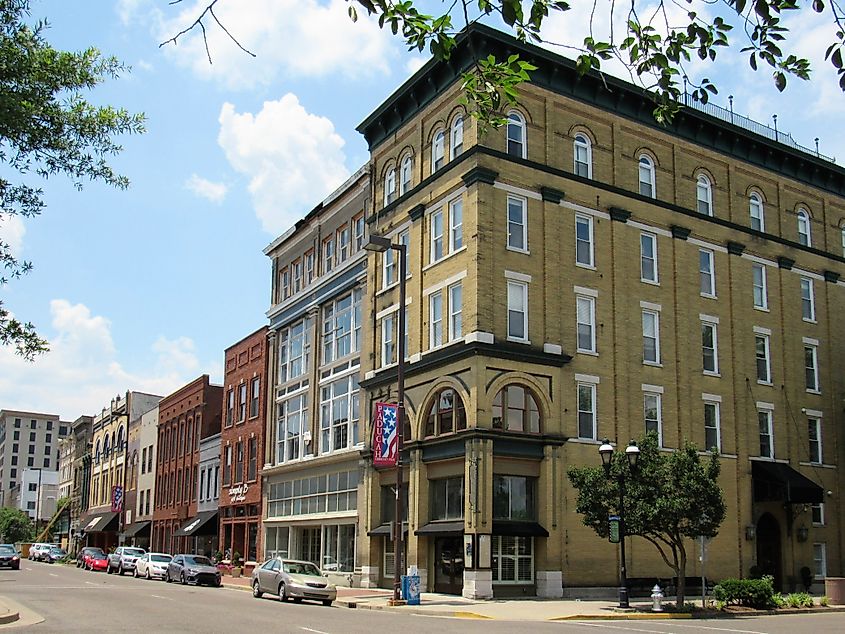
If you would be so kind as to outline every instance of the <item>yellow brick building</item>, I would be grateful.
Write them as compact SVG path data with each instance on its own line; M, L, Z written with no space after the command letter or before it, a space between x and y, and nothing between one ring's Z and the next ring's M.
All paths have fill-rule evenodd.
M551 597L617 583L618 550L582 526L566 471L569 465L600 464L597 448L604 436L623 445L652 428L668 451L688 440L719 450L728 516L707 551L707 577L748 576L753 565L772 573L784 588L807 565L819 579L842 572L841 444L844 342L834 317L844 310L845 170L823 158L751 131L728 111L684 109L669 127L657 126L641 90L614 78L578 77L570 61L476 25L465 34L449 62L428 62L358 127L370 145L371 207L368 231L408 244L406 408L407 566L417 566L425 589L480 597L523 594ZM396 399L397 272L394 260L369 256L361 364L362 410L372 416L374 403ZM460 102L460 73L481 56L517 53L538 67L506 126L482 136ZM394 564L389 532L395 471L363 467L358 497L357 561L364 585L390 586ZM629 577L671 577L650 543L632 537L627 548ZM687 575L702 572L694 555Z

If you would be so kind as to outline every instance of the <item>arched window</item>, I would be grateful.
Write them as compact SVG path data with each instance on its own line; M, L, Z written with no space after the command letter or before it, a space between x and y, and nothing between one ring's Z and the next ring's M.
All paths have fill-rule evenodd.
M762 198L756 192L752 192L749 198L750 224L751 228L762 232L765 230L764 219L764 210Z
M432 164L431 169L432 173L439 169L444 165L445 157L445 132L441 130L435 134L432 144Z
M575 135L574 142L574 172L578 175L587 178L592 178L592 168L591 145L590 141L586 135L580 133Z
M527 149L526 129L525 122L521 114L516 111L510 111L507 116L507 154L525 159L527 155L526 149Z
M462 398L451 388L447 388L440 391L434 399L426 419L425 437L431 437L466 429L466 415Z
M812 246L811 237L811 226L809 213L803 208L798 211L797 217L798 219L798 235L800 243L805 246Z
M385 176L384 189L384 205L387 206L395 200L397 196L396 172L395 168L390 168Z
M118 431L117 436L115 447L115 451L119 452L123 450L124 442L124 428L121 426Z
M462 116L457 116L452 125L450 139L451 139L450 148L450 159L453 160L463 152L463 136L464 128Z
M108 434L106 434L103 441L103 459L108 459L110 452L110 445L109 438Z
M540 414L536 399L530 390L520 385L514 384L505 387L499 391L493 401L493 415L492 424L494 429L501 429L512 431L536 433L540 433Z
M97 463L100 461L101 453L101 441L98 439L94 456L94 462Z
M706 175L702 174L698 176L697 183L697 209L700 214L709 216L713 216L712 195L712 189L710 180Z
M843 256L845 256L845 227L841 227L841 243Z
M647 155L644 154L639 156L639 194L653 198L656 197L655 174L655 169L653 160Z
M407 155L401 162L400 171L400 195L403 195L409 191L411 187L412 171L413 164L411 155Z

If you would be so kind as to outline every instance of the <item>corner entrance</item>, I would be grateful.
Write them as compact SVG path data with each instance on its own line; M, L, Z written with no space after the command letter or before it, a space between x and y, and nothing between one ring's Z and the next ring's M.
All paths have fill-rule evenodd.
M462 551L463 547L463 536L443 536L435 538L435 568L434 591L438 593L461 595L463 587L464 560Z
M757 542L757 565L763 575L771 575L774 579L774 588L778 591L782 590L782 572L781 533L778 521L769 513L765 513L759 519L756 530Z

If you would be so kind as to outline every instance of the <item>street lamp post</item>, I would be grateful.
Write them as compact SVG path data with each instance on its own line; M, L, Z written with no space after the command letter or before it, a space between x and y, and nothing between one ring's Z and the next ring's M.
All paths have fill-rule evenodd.
M401 578L401 567L403 548L402 521L402 472L401 453L403 441L404 413L405 334L405 316L407 265L406 259L407 245L400 243L392 243L389 238L371 234L365 248L370 251L384 253L389 249L395 251L399 258L399 294L397 362L397 446L394 532L394 557L393 604L400 604Z
M619 486L619 536L621 563L620 568L620 586L618 592L620 608L629 608L629 601L627 585L627 578L625 544L625 521L624 514L625 492L625 471L623 470L616 476ZM613 448L608 439L604 439L599 451L606 476L610 477L613 453ZM633 475L637 466L640 451L635 441L631 440L625 451L628 467Z

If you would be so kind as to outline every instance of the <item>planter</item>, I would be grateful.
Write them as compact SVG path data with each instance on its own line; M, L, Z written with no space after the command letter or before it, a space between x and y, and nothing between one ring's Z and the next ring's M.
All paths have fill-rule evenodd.
M825 594L829 599L830 605L845 605L845 578L841 577L827 577L825 580Z
M233 578L237 578L241 577L242 568L240 567L233 567L231 571L232 576Z

